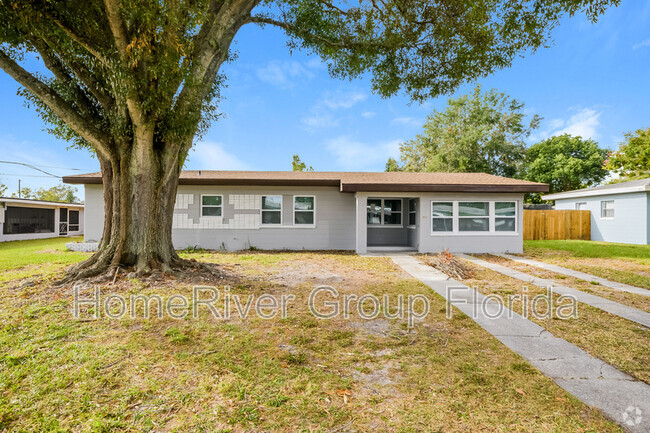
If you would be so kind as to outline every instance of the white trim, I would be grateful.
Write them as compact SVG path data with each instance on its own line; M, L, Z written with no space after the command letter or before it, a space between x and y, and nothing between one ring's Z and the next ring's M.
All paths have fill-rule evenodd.
M616 215L615 208L615 200L600 200L600 220L614 220ZM603 214L603 210L612 210L614 214L614 216L610 217L604 217ZM604 203L608 203L611 202L612 204L612 208L610 209L604 209L603 206Z
M616 188L616 187L593 190L580 190L570 191L553 194L542 196L542 200L552 200L576 198L589 197L593 196L608 195L622 194L636 192L643 192L650 191L650 185L639 185L641 186L624 187Z
M223 210L224 200L224 196L221 194L200 194L200 218L223 218L224 208ZM215 197L221 197L221 205L204 205L203 202L203 198L204 196ZM218 216L214 215L203 215L203 207L220 208L221 210L221 215Z
M284 226L287 227L294 227L292 226L287 226L283 224L284 218L284 214L283 210L284 206L284 194L261 194L260 197L260 228L271 227L276 228ZM272 212L278 212L278 209L263 209L263 201L264 197L280 197L280 210L279 208L280 216L280 223L263 223L263 211Z
M299 228L316 228L317 222L316 217L317 201L315 195L303 195L297 194L292 196L292 226ZM309 197L313 198L313 210L309 211L301 210L297 210L300 212L313 212L313 224L297 224L295 218L295 211L296 213L295 204L295 197Z
M381 200L380 224L373 224L367 223L367 228L404 228L404 197L379 197L374 196L370 197L366 197L366 223L367 221L367 216L368 212L367 207L367 200ZM400 216L400 224L384 224L384 210L385 209L384 202L385 200L389 200L394 201L399 199L401 203Z
M429 232L431 236L519 236L519 200L459 200L455 199L449 200L437 200L430 200L430 204L429 208L430 214ZM459 202L488 202L488 216L480 216L476 217L459 215ZM488 231L460 231L459 224L461 218L488 218ZM433 203L448 203L452 203L452 217L433 217ZM495 202L501 202L514 203L515 207L515 216L496 216ZM515 220L515 231L496 231L496 218L510 218ZM452 231L433 231L433 222L434 218L441 219L452 219Z
M0 203L10 203L17 204L34 205L56 207L70 207L79 208L83 209L85 205L83 204L70 203L60 202L54 202L39 200L26 199L6 198L0 198Z

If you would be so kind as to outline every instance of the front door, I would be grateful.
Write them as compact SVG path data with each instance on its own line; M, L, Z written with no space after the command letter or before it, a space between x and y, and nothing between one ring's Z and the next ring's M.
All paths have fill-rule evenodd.
M68 209L66 208L60 208L59 229L59 235L62 236L66 236L68 232Z

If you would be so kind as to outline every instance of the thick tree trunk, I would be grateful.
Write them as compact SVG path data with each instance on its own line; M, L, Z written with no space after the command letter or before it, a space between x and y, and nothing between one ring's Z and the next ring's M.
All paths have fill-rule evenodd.
M98 252L89 259L70 269L66 281L98 275L107 272L113 272L116 267L128 268L140 275L156 270L168 272L183 266L185 262L177 256L172 244L172 220L180 169L178 156L155 151L152 134L147 137L137 139L129 154L116 156L110 160L100 157L103 182L105 219L103 233Z

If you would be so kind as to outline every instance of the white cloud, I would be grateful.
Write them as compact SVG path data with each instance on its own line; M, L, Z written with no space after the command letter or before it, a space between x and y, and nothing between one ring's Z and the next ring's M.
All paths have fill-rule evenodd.
M266 66L258 69L257 74L258 78L263 81L279 87L286 88L294 87L293 86L298 79L310 79L315 75L300 63L296 61L284 61L274 60L269 62Z
M404 140L396 140L380 143L374 145L357 141L347 136L341 136L325 142L328 150L335 158L337 163L342 169L358 171L371 168L377 168L377 165L383 165L389 157L399 157L399 145Z
M393 119L392 122L393 123L406 126L413 127L421 127L424 125L425 121L421 119L412 117L404 116L406 117L398 117Z
M647 39L643 41L634 45L632 48L634 50L641 49L639 48L649 47L650 45L650 39Z
M553 135L569 134L586 138L596 139L598 136L597 129L600 125L600 120L601 112L588 108L581 109L581 110L569 118L564 128Z
M339 92L333 93L327 92L322 99L321 103L330 109L334 110L342 108L347 109L366 99L367 95L357 91L352 91L350 92Z
M367 119L370 119L375 117L376 115L376 113L371 111L366 111L362 113L361 116Z
M241 160L235 155L226 151L223 147L223 143L211 142L198 142L194 148L194 152L189 154L189 162L193 169L203 168L213 170L249 170L252 168L249 165Z
M337 126L340 121L334 114L337 110L344 109L348 109L367 98L367 95L357 91L352 91L348 92L325 92L323 95L310 110L309 115L304 116L301 120L304 125L310 130Z
M334 118L330 113L317 112L312 115L304 117L301 120L304 125L311 129L315 129L331 127L337 126L339 123L339 119Z
M546 126L529 137L529 142L534 143L550 137L565 134L569 134L575 136L581 136L582 138L595 140L599 138L598 128L600 127L600 117L603 113L592 108L583 108L576 111L567 119L558 118L552 119L546 122Z

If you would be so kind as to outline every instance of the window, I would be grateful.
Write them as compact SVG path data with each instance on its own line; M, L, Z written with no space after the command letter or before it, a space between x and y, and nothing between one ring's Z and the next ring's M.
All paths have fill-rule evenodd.
M459 202L458 206L459 226L459 231L472 232L489 231L489 202Z
M512 232L516 231L516 202L495 202L495 231L503 231Z
M202 195L201 217L222 217L222 195Z
M586 210L586 207L587 203L585 202L577 202L575 205L575 209L578 210Z
M79 231L79 211L70 210L69 213L69 231Z
M409 199L408 206L409 204L408 225L411 226L415 226L417 222L417 199Z
M435 232L449 232L453 231L453 202L432 202L432 230Z
M367 199L367 225L401 226L402 222L402 199Z
M267 225L282 225L282 195L273 196L262 196L262 224Z
M614 200L610 200L608 201L601 201L601 218L604 219L613 219L615 215L614 202L615 204Z
M294 225L315 225L315 196L294 196Z
M54 233L55 210L51 209L12 207L6 207L5 216L5 222L3 225L3 234L47 233Z

